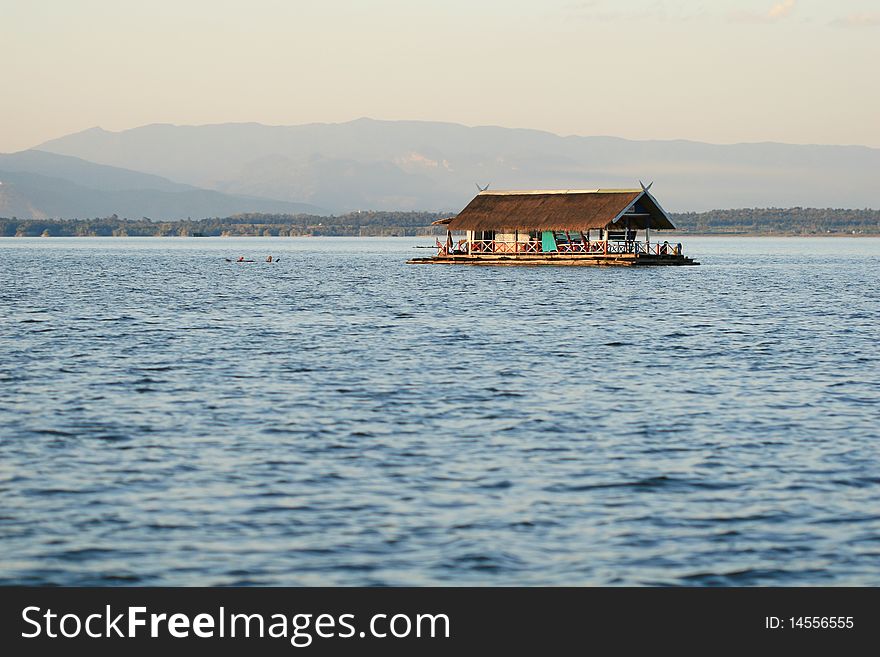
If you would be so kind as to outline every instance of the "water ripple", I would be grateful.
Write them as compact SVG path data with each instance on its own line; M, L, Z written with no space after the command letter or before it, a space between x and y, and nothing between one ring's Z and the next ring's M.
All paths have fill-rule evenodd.
M876 338L880 312L880 241L869 239L690 239L687 246L704 266L650 270L413 267L403 264L418 239L66 239L0 240L0 584L131 585L269 585L576 584L726 586L829 584L880 585L879 376ZM230 267L225 257L283 255L277 266Z

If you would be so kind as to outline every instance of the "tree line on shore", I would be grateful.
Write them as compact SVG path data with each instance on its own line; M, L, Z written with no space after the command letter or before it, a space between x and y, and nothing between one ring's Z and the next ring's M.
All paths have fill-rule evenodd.
M408 236L432 233L430 224L447 214L427 212L388 212L360 211L337 216L324 216L304 214L280 214L248 213L219 218L190 219L171 221L154 221L146 217L139 219L120 218L115 214L109 217L80 219L31 219L25 220L0 218L0 236L114 236L127 237L262 236Z
M191 219L172 221L154 221L146 217L139 219L120 218L116 215L100 218L68 219L34 219L0 218L0 237L137 236L381 236L409 236L443 234L445 228L430 225L449 213L360 211L337 216L249 213L220 218ZM672 220L680 232L701 233L804 235L835 234L880 234L880 210L864 209L760 208L716 210L706 212L672 213Z
M808 235L831 234L880 234L880 210L870 209L794 208L755 208L716 210L705 212L675 213L671 214L673 222L679 229L695 233L793 234Z

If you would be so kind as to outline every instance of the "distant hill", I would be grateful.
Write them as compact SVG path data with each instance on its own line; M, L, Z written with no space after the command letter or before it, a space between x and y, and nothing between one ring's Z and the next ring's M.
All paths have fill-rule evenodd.
M148 189L171 192L192 190L197 188L190 185L173 182L165 178L132 170L90 162L80 158L36 150L28 150L8 154L0 153L0 170L34 174L63 180L80 186L102 191L120 191L136 189Z
M717 145L687 141L634 141L611 137L565 137L542 131L489 127L469 127L448 123L360 119L346 123L269 126L251 123L192 126L156 124L114 133L95 128L43 143L40 149L162 176L180 182L230 193L308 202L338 212L355 209L460 210L476 191L474 183L491 183L492 189L632 187L638 179L655 181L654 191L667 209L674 211L698 211L721 207L772 207L805 206L855 208L880 206L875 176L880 169L880 150L858 146L827 146L768 143Z
M325 214L323 210L314 205L222 193L173 182L162 177L121 168L97 164L73 157L31 150L10 154L0 154L0 216L30 219L90 217L116 215L138 218L147 217L158 220L227 215L243 212L275 212Z

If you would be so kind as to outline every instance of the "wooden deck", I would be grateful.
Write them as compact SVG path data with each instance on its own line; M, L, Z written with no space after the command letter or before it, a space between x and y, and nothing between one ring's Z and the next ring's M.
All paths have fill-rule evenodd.
M407 264L442 264L512 266L627 266L678 266L699 265L699 263L688 257L681 255L659 255L640 253L599 253L597 254L517 254L441 255L429 257L414 258L407 260Z

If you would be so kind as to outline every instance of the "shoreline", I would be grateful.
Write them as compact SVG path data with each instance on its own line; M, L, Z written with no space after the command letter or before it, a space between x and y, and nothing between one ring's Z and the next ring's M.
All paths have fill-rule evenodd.
M0 240L33 239L162 239L236 239L245 238L264 239L268 238L277 239L351 238L362 239L430 239L437 237L437 234L399 235L316 235L311 234L297 235L243 235L214 235L208 236L168 235L28 235L0 236ZM734 237L767 238L880 238L880 233L809 233L743 232L707 232L691 233L672 232L657 234L665 239L652 241L672 241L668 238L710 237L715 238Z

